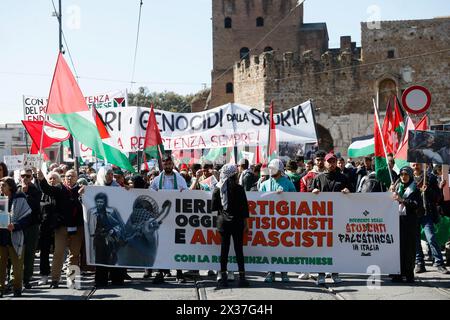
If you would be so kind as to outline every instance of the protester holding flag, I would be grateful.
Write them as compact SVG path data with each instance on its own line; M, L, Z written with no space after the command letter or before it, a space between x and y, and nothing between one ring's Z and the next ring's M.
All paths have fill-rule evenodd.
M51 271L50 266L49 258L51 246L54 246L54 241L55 225L58 207L56 205L55 198L43 193L40 204L41 204L42 219L39 238L40 262L40 272L41 278L38 283L38 285L47 285L49 276ZM62 187L62 183L60 175L54 171L47 174L47 180L50 186L57 186Z
M238 172L235 165L231 164L227 164L221 169L220 180L213 192L212 198L211 211L218 214L217 227L221 236L221 253L220 257L221 271L220 269L221 277L218 283L219 288L228 286L227 270L228 258L231 237L233 237L233 242L237 260L239 272L239 287L248 287L249 283L245 277L245 270L243 248L243 239L244 233L248 232L247 218L249 217L249 212L247 204L247 200L244 188L238 184Z
M320 174L314 179L313 186L312 194L318 194L321 192L341 192L345 194L350 193L350 186L348 181L346 177L340 171L337 167L337 157L332 153L330 153L325 156L326 170L324 173ZM325 273L319 273L317 280L317 285L325 285ZM337 273L333 273L331 276L333 282L338 283L342 282Z
M259 190L261 192L275 192L279 193L286 192L296 192L296 188L292 182L289 178L285 176L284 170L284 166L282 161L278 159L273 159L269 164L268 168L270 173L270 178L262 183ZM275 272L270 272L266 275L265 282L271 283L275 281ZM281 276L282 282L289 282L289 278L286 272L281 272Z
M396 185L391 186L390 191L394 192L393 199L399 203L400 227L400 260L401 274L391 276L393 282L402 282L405 277L407 282L410 283L414 282L414 265L416 246L415 241L417 230L417 211L422 204L422 200L420 195L420 191L414 180L413 170L407 166L400 169L400 177L395 184Z
M445 267L443 257L439 246L436 241L434 226L434 223L437 223L438 215L437 207L442 195L438 185L437 178L432 174L426 174L426 179L422 167L424 165L417 163L412 163L411 166L414 171L414 181L421 192L423 201L418 210L419 226L421 226L424 230L427 241L431 248L435 266L436 266L439 273L446 274L450 273ZM415 273L421 273L426 272L423 252L422 250L421 243L420 228L418 228L416 235L416 264Z
M28 224L30 220L30 216L32 211L27 202L24 194L18 191L14 179L7 177L1 178L1 193L8 198L8 212L11 212L11 219L7 229L0 229L0 298L2 298L5 290L5 285L7 269L8 259L11 260L14 272L13 288L15 297L20 297L22 293L23 265L24 253L24 239L23 230Z
M57 208L55 220L55 246L52 267L52 277L51 288L58 288L60 280L62 267L64 260L64 254L67 247L69 248L69 265L79 266L81 249L84 235L84 224L83 213L80 198L80 187L77 183L77 173L73 170L67 171L63 185L50 186L41 170L38 170L38 178L40 187L43 193L55 198L55 203Z

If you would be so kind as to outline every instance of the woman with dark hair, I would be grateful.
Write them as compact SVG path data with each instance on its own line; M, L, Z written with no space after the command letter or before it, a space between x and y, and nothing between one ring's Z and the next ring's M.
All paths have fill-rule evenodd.
M422 202L421 194L414 180L414 175L413 171L410 167L406 166L400 170L400 177L395 184L391 188L391 190L394 194L393 199L399 203L400 225L400 255L401 275L391 275L393 282L402 282L404 277L406 278L406 282L410 283L414 282L414 273L416 249L417 211Z
M8 176L8 170L6 164L4 162L0 162L0 179L1 179Z
M8 199L8 211L11 213L10 222L7 229L0 229L0 298L2 297L5 289L5 284L7 269L8 258L11 260L14 272L14 279L13 284L15 297L20 297L22 293L23 267L24 253L24 235L22 230L28 225L31 217L31 209L27 203L26 196L22 193L17 191L17 186L13 178L6 177L1 179L1 191Z
M217 227L222 239L221 244L220 271L222 276L218 282L219 287L228 287L227 271L228 257L231 237L233 237L233 242L236 255L239 273L239 287L245 287L249 286L249 282L245 279L245 272L243 248L243 239L244 233L248 232L248 228L247 219L249 216L246 194L243 187L238 184L238 171L235 165L227 164L221 169L220 180L213 192L212 197L212 212L218 212Z

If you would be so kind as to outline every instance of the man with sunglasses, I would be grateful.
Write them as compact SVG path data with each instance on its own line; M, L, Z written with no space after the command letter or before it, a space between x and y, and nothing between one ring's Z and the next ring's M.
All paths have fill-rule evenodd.
M32 210L30 224L23 230L24 234L24 258L23 281L25 289L31 289L31 281L33 274L34 267L35 253L38 244L41 219L41 215L40 202L42 193L32 182L33 177L31 169L23 169L20 173L20 184L18 187L18 192L23 192L26 196L27 203Z

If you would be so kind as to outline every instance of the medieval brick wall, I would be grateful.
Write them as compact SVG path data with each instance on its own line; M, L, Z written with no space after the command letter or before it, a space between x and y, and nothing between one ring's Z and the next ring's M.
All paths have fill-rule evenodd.
M234 101L264 108L274 99L277 113L309 99L313 99L318 112L317 119L318 123L328 129L333 137L335 150L345 154L352 137L362 136L373 132L373 106L372 99L377 97L379 89L380 109L384 110L387 97L393 93L399 95L408 87L415 84L424 85L431 90L433 97L431 117L433 123L441 123L450 121L450 59L449 42L450 18L439 19L381 22L381 29L371 30L362 22L362 48L356 48L348 37L341 38L341 49L326 50L318 59L315 51L289 52L280 55L265 53L257 57L251 57L249 62L236 64L234 70Z
M243 47L252 50L250 54L260 54L270 47L278 52L297 51L299 38L296 31L303 22L303 6L291 11L297 5L297 0L212 0L213 46L212 88L210 105L215 107L234 101L233 93L226 93L226 84L234 83L233 74L233 65L240 60L240 52ZM276 31L261 41L279 22L283 21L279 26ZM263 26L257 26L257 18L263 18ZM229 28L225 28L225 22L227 18L231 19Z

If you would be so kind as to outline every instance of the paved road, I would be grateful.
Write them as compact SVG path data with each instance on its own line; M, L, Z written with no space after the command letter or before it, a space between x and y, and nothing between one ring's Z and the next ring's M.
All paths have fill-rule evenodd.
M328 278L325 287L318 287L313 280L298 280L296 273L289 273L291 281L287 283L275 282L271 284L264 283L264 273L250 273L248 277L252 286L248 288L236 288L237 282L230 282L230 288L217 290L214 277L203 276L189 279L186 284L177 284L174 277L168 278L165 284L156 286L152 284L151 279L147 280L142 278L143 270L130 270L129 274L133 277L133 281L126 281L123 287L110 287L103 289L94 289L93 273L82 275L80 290L68 289L64 285L58 289L49 289L49 285L37 287L38 273L36 269L33 289L24 290L23 296L20 300L32 299L41 300L170 300L174 301L189 300L289 300L450 300L450 275L442 275L436 272L435 268L427 265L428 272L418 275L416 284L393 284L388 277L383 277L379 280L371 281L372 287L367 286L368 276L342 275L343 283L334 286ZM10 294L3 299L13 299Z

